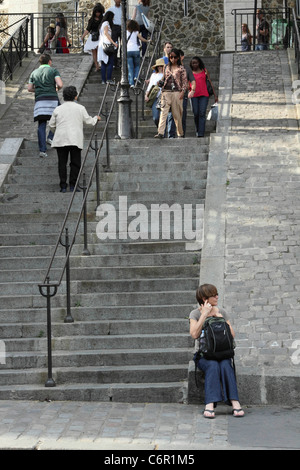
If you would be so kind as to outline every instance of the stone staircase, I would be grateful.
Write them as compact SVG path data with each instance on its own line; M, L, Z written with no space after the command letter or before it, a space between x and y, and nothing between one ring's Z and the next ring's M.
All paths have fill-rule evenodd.
M41 160L36 157L36 142L27 141L24 146L3 189L0 207L0 300L1 336L6 352L5 364L0 364L0 399L77 400L135 402L185 402L187 394L188 364L191 357L193 343L189 335L188 315L195 303L195 291L199 282L200 246L187 246L186 241L173 240L173 231L169 240L123 240L117 239L101 241L95 232L100 219L95 216L96 203L95 186L91 188L88 200L88 240L91 256L82 256L82 226L79 231L71 256L71 307L74 323L63 323L66 315L65 281L52 301L52 323L53 375L57 387L46 388L47 368L46 301L39 293L38 284L42 282L70 199L70 193L59 194L56 155L54 148L49 150L49 158ZM126 196L128 205L142 204L148 208L153 203L204 205L209 138L166 139L158 142L148 138L156 130L151 118L147 116L141 140L119 141L114 139L110 144L112 173L101 172L101 203L108 203L114 206L118 215L119 196ZM97 74L92 71L80 100L92 115L97 112L99 107L93 110L90 95L98 96L104 88L96 81L93 92L90 86ZM64 260L64 248L60 247L50 281L59 275ZM82 200L82 192L75 196L69 227L71 231ZM94 157L91 151L87 167L91 167ZM105 165L105 147L100 162ZM188 120L191 130L193 125L189 115Z

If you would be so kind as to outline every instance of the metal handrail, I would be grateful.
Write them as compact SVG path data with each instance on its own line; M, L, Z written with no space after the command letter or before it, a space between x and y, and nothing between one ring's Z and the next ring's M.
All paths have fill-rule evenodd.
M79 216L77 220L72 240L66 258L67 258L64 264L58 281L50 284L59 286L61 284L67 261L70 255L77 233L81 217L88 194L89 190L91 186L93 177L103 145L109 123L116 100L117 94L119 90L119 84L118 82L114 95L108 117L106 121L100 142L95 158L95 160L87 185L88 190L86 192L81 205ZM38 286L45 287L49 285L47 281L50 275L50 273L58 248L61 243L62 236L66 226L67 221L71 211L73 203L79 183L80 178L83 173L83 171L96 130L98 123L98 121L93 128L88 144L84 158L82 162L81 166L71 199L64 218L57 240L55 247L46 272L43 283ZM107 84L105 91L99 110L98 115L101 115L105 102L108 90L111 85Z
M21 22L21 24L14 32L4 43L0 49L0 80L5 81L9 78L12 79L14 70L18 65L22 65L22 59L28 55L28 26L30 19L30 15L28 15L17 21L12 25L8 26L10 27ZM1 31L7 34L5 29ZM15 60L15 55L17 56L17 60ZM5 73L5 68L6 70L9 73Z
M52 375L52 347L51 340L52 336L51 331L51 297L55 296L62 281L63 276L66 270L67 294L67 315L65 319L66 324L74 322L70 310L70 283L69 262L72 249L74 244L82 214L84 212L84 221L86 224L86 201L92 184L92 180L98 163L100 154L104 140L108 131L108 127L116 100L120 84L118 83L116 87L109 113L106 120L99 146L95 146L97 150L94 163L87 183L84 182L84 195L83 199L71 241L69 241L69 234L66 225L73 203L79 185L79 181L85 165L90 147L92 148L92 141L97 127L98 121L93 128L86 151L71 198L57 240L56 244L45 275L44 281L38 284L40 294L47 299L47 337L48 359L48 376L45 387L55 387L56 385ZM66 255L64 263L59 276L57 280L50 282L50 274L57 252L59 245L65 246L66 251ZM107 84L103 98L100 107L98 115L102 114L103 109L107 94L110 85ZM63 233L66 228L66 240L64 244L62 241Z
M252 49L255 50L256 42L256 8L240 8L238 9L234 9L230 12L234 17L234 31L235 51L238 52L238 49L241 45L241 24L246 23L250 26L250 30L253 38ZM281 8L265 8L263 9L269 22L269 17L274 17L278 20L279 19L283 19L287 20L287 26L288 36L290 36L290 28L291 8L287 7ZM273 43L270 41L269 45L272 47L277 46L278 42ZM240 17L239 25L237 25L237 18ZM278 25L277 27L277 37L279 36ZM249 17L251 24L251 26L248 20ZM240 40L237 40L239 36Z

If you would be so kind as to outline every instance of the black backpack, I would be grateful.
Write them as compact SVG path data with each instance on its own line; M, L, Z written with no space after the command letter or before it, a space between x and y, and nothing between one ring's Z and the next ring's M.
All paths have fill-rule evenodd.
M209 317L205 320L199 340L199 350L194 354L195 368L195 373L198 362L201 357L210 360L215 360L220 361L226 359L234 358L234 353L235 343L229 325L223 317ZM234 361L233 366L234 368Z

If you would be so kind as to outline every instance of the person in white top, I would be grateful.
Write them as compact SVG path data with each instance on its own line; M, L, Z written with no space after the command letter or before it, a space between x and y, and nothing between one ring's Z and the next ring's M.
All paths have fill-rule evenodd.
M150 79L145 95L145 101L148 102L149 100L149 95L153 86L156 86L161 79L162 81L165 63L163 58L159 59L157 59L155 64L152 67L155 73L152 73ZM157 128L158 126L160 115L160 111L161 110L156 107L158 102L159 97L161 93L161 89L157 95L152 105L152 114L153 120Z
M110 7L106 12L110 12L114 13L114 16L112 29L112 33L111 35L114 42L116 42L120 43L121 35L122 15L122 11L121 0L112 0L111 4L112 3L114 3L114 6ZM115 53L114 56L114 65L117 66L117 53Z
M70 153L70 172L69 179L70 191L72 192L75 186L81 165L81 151L83 148L83 124L94 126L101 119L100 116L91 117L88 114L85 107L77 103L77 89L73 86L68 86L63 89L63 95L64 103L56 108L51 117L49 124L51 130L55 132L51 146L56 148L58 157L58 168L60 180L60 191L65 194L67 186L67 165L69 153Z
M113 44L117 50L118 45L112 38L112 31L113 25L114 13L110 11L107 11L104 16L101 24L99 41L98 48L97 58L101 65L101 70L102 84L105 84L107 82L111 82L112 75L114 62L114 54L108 55L104 52L103 45L106 44Z
M134 88L134 80L138 77L140 65L140 45L139 41L147 43L148 41L142 37L142 36L139 32L139 26L137 22L133 20L129 20L127 23L127 54L128 74L128 78L130 86Z

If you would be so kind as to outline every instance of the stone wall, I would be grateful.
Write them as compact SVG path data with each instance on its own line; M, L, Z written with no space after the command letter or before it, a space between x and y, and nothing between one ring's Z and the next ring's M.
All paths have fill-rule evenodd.
M187 56L195 54L203 56L217 55L219 51L224 50L224 11L223 0L206 1L198 0L189 0L189 11L188 16L184 16L183 6L184 2L181 0L166 0L162 2L159 0L152 0L151 5L151 14L153 18L165 18L165 27L163 31L163 40L170 40L177 47L183 50Z

